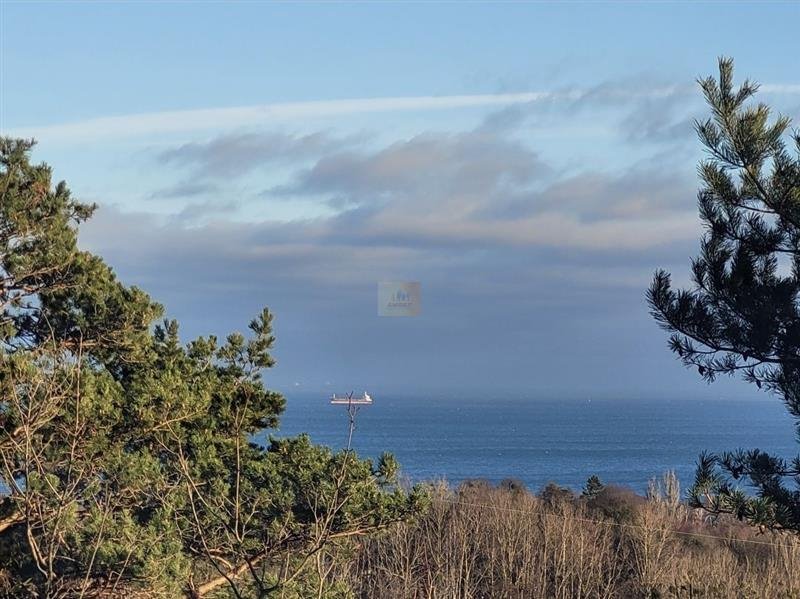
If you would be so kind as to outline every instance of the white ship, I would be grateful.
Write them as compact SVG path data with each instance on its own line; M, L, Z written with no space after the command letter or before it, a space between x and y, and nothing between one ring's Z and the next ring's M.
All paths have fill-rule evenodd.
M355 396L351 393L347 395L338 395L334 393L331 397L330 402L332 404L355 405L369 405L373 403L373 401L371 397L365 390L361 396Z

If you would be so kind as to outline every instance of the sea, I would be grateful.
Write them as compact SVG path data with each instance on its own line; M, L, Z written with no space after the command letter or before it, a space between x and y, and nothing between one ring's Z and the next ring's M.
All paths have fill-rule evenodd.
M763 396L754 400L630 399L549 399L433 397L375 397L374 404L359 409L351 445L361 457L375 459L383 452L393 453L400 463L403 478L410 483L445 480L454 486L467 479L482 479L495 483L511 478L522 482L534 492L551 482L579 491L590 475L598 475L604 483L626 486L642 494L650 479L673 469L685 490L693 482L696 459L701 452L757 448L790 459L800 452L793 421L778 398ZM268 433L277 437L308 433L313 441L338 450L346 446L349 420L344 406L329 405L325 395L289 397L279 429Z

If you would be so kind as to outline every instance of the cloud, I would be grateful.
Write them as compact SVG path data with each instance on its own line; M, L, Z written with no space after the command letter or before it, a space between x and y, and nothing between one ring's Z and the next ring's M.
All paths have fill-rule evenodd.
M673 142L684 135L687 112L702 102L693 89L630 80L583 90L566 89L542 95L459 96L427 103L373 101L344 105L286 106L281 119L322 114L329 110L411 110L473 105L500 107L469 131L431 130L395 138L348 136L337 130L315 130L304 121L301 134L290 130L229 132L157 151L162 175L177 172L175 184L152 194L176 212L167 215L103 207L82 232L80 244L107 257L126 281L142 285L184 322L188 336L240 328L265 303L276 312L278 369L268 374L277 388L301 380L308 390L331 381L338 388L384 386L458 381L467 391L493 389L504 380L518 389L570 387L571 364L580 363L593 384L644 389L672 363L642 296L654 268L667 267L680 275L689 271L685 257L693 254L702 231L695 207L696 177L684 147ZM423 287L423 317L388 323L375 316L375 283L381 280L421 280ZM572 153L571 140L542 141L533 127L549 120L560 135L566 119L576 131L608 116L619 136L604 137L603 151L620 151L613 161L592 161L592 136L577 137L576 159L564 165L557 155ZM221 128L270 122L271 116L248 110L213 115ZM200 128L197 114L182 115L175 127ZM288 199L310 207L306 213L276 202ZM134 120L114 124L119 128L156 125ZM654 144L645 151L630 152L631 142Z
M326 235L342 242L337 232L343 232L351 242L373 246L385 243L406 247L512 247L547 247L603 250L648 248L696 236L698 231L694 195L689 179L663 172L657 167L635 167L621 174L583 172L565 178L543 161L535 151L502 131L480 127L463 133L425 133L372 150L334 152L319 159L312 166L298 170L289 184L270 189L266 196L317 197L338 209L340 214L325 221Z
M691 179L678 170L674 172L654 164L635 166L619 174L586 171L564 178L559 179L540 191L524 193L495 208L492 213L510 218L520 218L548 212L560 212L577 217L581 222L594 223L609 219L655 219L683 214L695 215L696 193Z
M6 135L52 141L60 140L69 141L91 140L113 137L139 137L156 134L236 128L278 123L288 121L303 121L307 119L369 113L423 111L492 106L534 101L550 97L549 92L528 92L524 93L467 95L367 98L278 103L240 107L200 109L134 114L99 118L54 125L13 128Z
M194 223L211 216L220 215L232 216L239 207L239 204L235 201L210 201L191 203L182 208L173 218L178 222L185 223Z
M264 180L268 188L247 200L250 214L264 213L259 204L283 199L299 200L307 206L325 205L304 214L319 214L319 218L272 224L270 234L274 242L291 229L294 241L319 246L406 248L554 248L581 251L643 251L696 237L699 231L695 205L694 170L667 169L663 160L645 160L618 174L585 168L576 172L558 170L545 161L519 131L529 106L518 105L487 116L473 129L459 132L429 131L380 145L362 135L343 137L324 131L299 134L278 132L228 134L169 148L158 155L159 164L188 168L196 181L223 179L227 182L274 166ZM660 86L657 93L636 95L634 82L629 81L582 92L575 105L564 110L579 110L587 101L624 101L635 109L626 119L641 121L641 125L628 124L629 138L635 128L647 128L647 137L662 137L685 102L683 86ZM216 208L224 197L197 207L187 206L177 218L199 221L208 216L225 214ZM297 220L301 212L272 211ZM284 183L273 184L274 173L288 176Z
M589 223L570 215L552 211L524 219L498 220L450 219L443 215L431 217L410 216L406 218L387 218L382 214L367 221L365 229L372 241L384 237L390 239L403 239L406 243L414 241L422 244L488 248L500 245L518 247L528 246L568 248L599 251L640 250L696 236L698 231L696 215L682 214L664 218L615 218Z
M484 127L497 130L507 130L518 128L526 122L533 120L540 125L556 118L563 129L564 118L573 118L590 114L596 116L599 112L625 110L647 103L676 103L691 100L698 95L696 86L689 83L671 83L642 75L620 79L608 80L587 88L568 86L563 87L534 101L518 103L504 107L488 115L484 122Z
M699 97L678 95L639 100L621 120L621 130L628 141L643 143L669 144L678 143L693 143L697 140L694 131L694 121L705 113L705 109L701 106Z
M150 199L163 199L186 198L210 194L218 191L218 187L211 183L196 181L183 181L169 187L157 190L150 195Z
M358 143L363 140L363 136L353 136L341 138L335 138L324 132L317 132L301 135L278 132L244 133L219 135L206 142L191 142L162 151L157 156L157 161L163 165L190 166L195 176L203 178L225 178L239 176L259 167L269 164L282 163L286 164L317 156Z
M450 210L466 211L477 202L485 202L505 187L524 185L549 174L551 170L536 153L520 142L480 129L462 133L426 133L396 142L372 152L340 151L323 156L311 167L297 172L292 183L271 190L276 194L304 195L313 194L330 194L339 202L354 205L374 205L391 201L402 203L405 211L420 203L432 210L448 205Z
M617 83L610 82L588 89L569 88L556 91L537 91L513 93L432 96L365 98L292 102L223 108L193 109L102 117L60 124L17 127L4 131L4 135L37 139L46 142L65 141L72 143L108 138L142 137L180 132L221 130L289 122L304 122L310 119L372 113L387 113L444 110L481 107L506 106L516 104L557 103L574 107L622 102L626 103L632 98L660 97L676 93L695 93L694 89L688 86L655 86L633 81ZM764 84L761 89L769 94L800 95L800 84Z
M681 142L686 144L694 142L694 121L708 112L697 84L693 82L673 83L641 75L622 79L606 81L586 89L566 87L536 101L514 104L490 113L484 120L483 128L500 132L518 130L531 123L541 126L550 123L558 123L563 127L564 119L590 115L596 119L601 112L612 112L608 119L619 119L619 131L627 142L668 145L672 147ZM760 93L769 96L769 102L785 114L796 114L796 109L786 110L795 96L800 95L800 85L789 84L779 85L760 85Z
M189 144L175 148L166 160L228 174L242 173L239 153L259 142L264 154L246 164L248 168L272 159L275 146L266 140L277 139L299 157L324 152L309 168L299 168L284 187L269 193L313 197L338 205L338 211L314 218L289 221L237 220L238 192L220 186L215 198L188 204L172 217L100 211L99 225L91 224L89 241L101 247L121 247L120 223L130 220L148 234L131 238L158 265L164 255L194 261L229 275L241 268L258 271L271 265L270 276L309 281L354 281L365 275L402 271L402 265L416 262L453 264L463 255L476 252L508 256L514 253L573 253L586 257L598 252L618 257L617 266L624 267L632 249L640 255L660 252L665 247L697 238L699 229L691 177L667 173L658 165L637 166L619 174L586 171L566 176L547 165L533 149L501 132L480 127L461 133L429 132L378 147L338 150L322 135L234 137L218 138L204 144Z
M440 384L458 392L497 391L500 384L528 392L569 386L569 364L584 363L598 384L647 384L648 377L672 362L666 351L654 351L644 363L635 361L642 350L641 329L647 330L659 350L663 341L647 316L642 293L655 266L671 266L673 256L686 256L691 244L654 247L649 240L635 253L616 243L604 249L569 238L574 235L605 236L609 241L629 230L620 223L605 231L589 224L541 219L537 238L524 238L532 231L453 227L434 221L429 231L419 229L423 222L409 223L403 240L404 223L393 223L391 235L372 229L342 227L343 217L294 223L209 221L196 225L144 213L125 213L105 205L81 230L81 245L104 256L127 283L141 285L167 306L167 315L181 320L184 338L242 330L251 316L266 304L275 312L277 368L267 374L270 387L287 390L298 379L311 391L331 380L336 387L363 386L386 393L433 389ZM424 312L420 318L389 322L376 316L376 283L381 280L421 280ZM614 351L610 352L599 330L614 330ZM450 241L439 238L445 230L452 235ZM653 230L639 230L642 239Z

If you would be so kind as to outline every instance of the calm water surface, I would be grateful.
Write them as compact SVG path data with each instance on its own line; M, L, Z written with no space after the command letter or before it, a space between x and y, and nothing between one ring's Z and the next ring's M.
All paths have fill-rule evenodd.
M494 482L510 477L517 478L536 490L551 480L579 490L589 475L597 474L602 480L645 490L648 478L674 468L685 488L692 482L696 458L702 450L723 451L739 447L758 448L791 458L798 451L792 421L779 399L766 397L755 400L668 400L551 400L489 399L471 400L375 397L375 404L360 410L353 445L362 457L377 457L383 450L395 453L406 477L414 481L444 478L454 483L470 478L484 478ZM307 432L314 441L339 449L347 443L347 417L343 407L328 405L325 397L290 397L276 437Z

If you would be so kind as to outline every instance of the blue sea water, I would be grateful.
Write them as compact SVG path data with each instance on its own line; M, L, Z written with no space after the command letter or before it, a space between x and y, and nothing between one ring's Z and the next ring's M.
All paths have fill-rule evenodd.
M739 448L759 448L791 459L799 450L791 418L778 398L763 396L756 400L582 400L458 399L376 397L374 405L363 408L358 414L353 446L361 456L375 458L386 450L398 457L404 476L414 482L444 478L455 484L465 479L482 478L496 483L505 478L518 478L534 491L551 481L579 490L589 475L596 474L605 482L628 486L642 493L649 479L673 468L685 489L693 481L696 456L703 450L721 451ZM314 441L338 449L346 445L348 421L344 407L329 405L324 397L289 397L279 430L271 433L277 437L307 432Z

